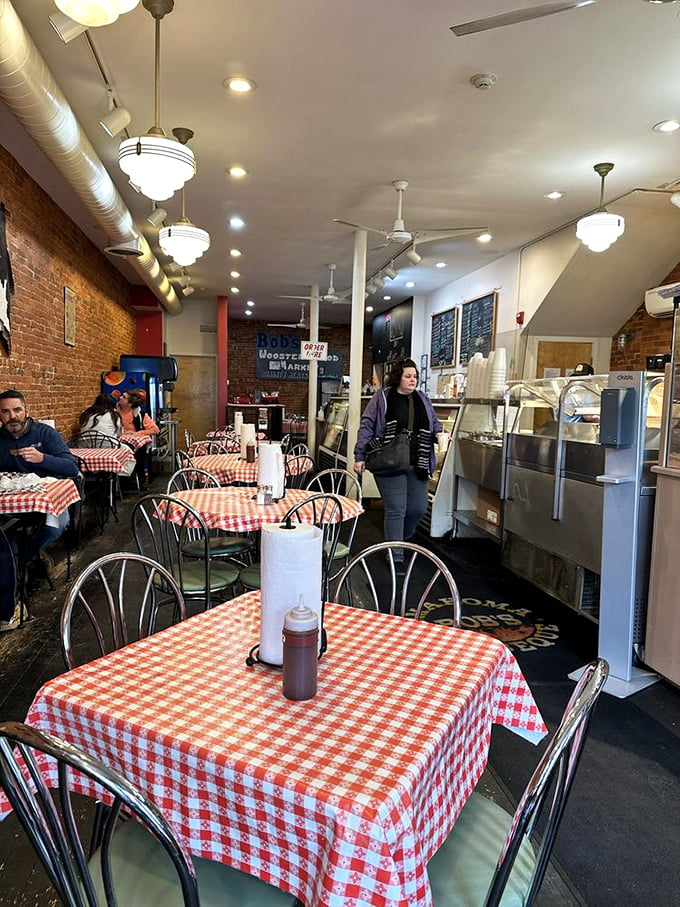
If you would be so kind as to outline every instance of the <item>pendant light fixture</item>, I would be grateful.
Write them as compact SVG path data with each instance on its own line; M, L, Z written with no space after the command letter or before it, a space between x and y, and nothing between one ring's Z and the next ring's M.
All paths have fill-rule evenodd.
M55 0L55 4L60 11L74 21L86 27L98 27L111 24L117 20L119 16L133 10L138 4L140 0Z
M174 224L162 228L159 232L159 243L163 252L170 257L178 264L184 267L190 266L210 248L210 236L206 231L192 224L185 214L184 187L181 191L182 210L180 219Z
M605 179L607 175L614 167L614 163L599 163L594 166L594 170L601 178L600 205L594 213L582 218L577 222L576 233L577 238L590 250L596 252L601 252L607 250L625 231L625 219L621 216L607 212L603 204Z
M173 9L173 0L143 0L143 4L155 20L155 123L146 135L133 137L122 141L119 150L119 164L122 170L144 195L155 201L163 201L169 198L196 174L195 158L191 149L177 141L166 136L160 125L160 23L162 18Z

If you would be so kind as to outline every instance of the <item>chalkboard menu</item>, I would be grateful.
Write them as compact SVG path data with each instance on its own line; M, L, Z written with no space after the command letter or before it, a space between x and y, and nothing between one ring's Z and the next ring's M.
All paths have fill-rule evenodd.
M430 367L437 367L450 366L454 364L455 356L456 325L457 319L457 308L451 309L432 315L430 354Z
M461 314L461 333L460 364L467 364L476 352L480 352L487 358L492 348L494 330L496 299L496 292L470 301L463 304Z

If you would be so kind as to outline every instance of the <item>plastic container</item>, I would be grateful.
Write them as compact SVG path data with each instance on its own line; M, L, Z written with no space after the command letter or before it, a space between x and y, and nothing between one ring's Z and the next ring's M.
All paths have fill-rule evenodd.
M246 447L246 462L250 463L254 463L256 458L255 447L254 443L249 442Z
M283 629L283 693L286 698L295 701L302 701L312 699L317 691L317 674L319 645L318 636L318 621L316 613L301 602L285 615Z

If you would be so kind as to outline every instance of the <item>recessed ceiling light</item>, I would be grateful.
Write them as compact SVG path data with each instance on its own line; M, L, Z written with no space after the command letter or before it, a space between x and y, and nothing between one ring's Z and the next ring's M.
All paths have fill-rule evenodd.
M652 127L654 132L669 133L677 131L680 127L680 121L673 119L669 119L657 123Z
M490 241L494 238L491 234L487 232L488 233L484 233L477 237L478 242L485 243L491 242Z
M416 285L414 281L409 281L405 283L405 287L408 288L412 288Z
M241 254L242 254L240 250L235 248L231 248L229 253L231 257L232 257L236 258L241 256Z
M252 311L248 309L246 309L244 314L247 316L252 316Z
M234 178L242 178L246 176L248 171L240 165L232 165L228 170L229 175Z
M235 279L239 278L242 274L236 270L232 270L230 273L230 276Z
M447 263L442 261L438 262L435 265L436 268L441 269L447 267Z
M231 293L236 294L240 293L240 289L237 287L233 286L229 289Z
M554 190L544 194L544 198L551 200L557 200L561 199L565 197L565 193L560 190Z
M365 312L370 313L374 311L374 307L372 306L366 306L365 308Z
M245 226L245 221L240 217L235 215L229 218L229 224L232 229L240 229Z
M247 303L246 303L248 307L253 307L255 304L253 300L247 300Z
M223 85L232 92L238 94L245 94L250 93L255 90L257 86L255 82L243 76L232 76L223 80Z
M385 295L382 297L383 301L391 301L392 297L389 295Z

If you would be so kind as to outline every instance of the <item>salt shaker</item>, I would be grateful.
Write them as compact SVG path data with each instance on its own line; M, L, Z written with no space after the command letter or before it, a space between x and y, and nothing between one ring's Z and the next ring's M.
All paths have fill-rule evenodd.
M283 629L283 693L286 698L297 701L303 701L313 698L317 691L318 637L318 621L316 613L303 604L301 596L299 604L285 615Z

